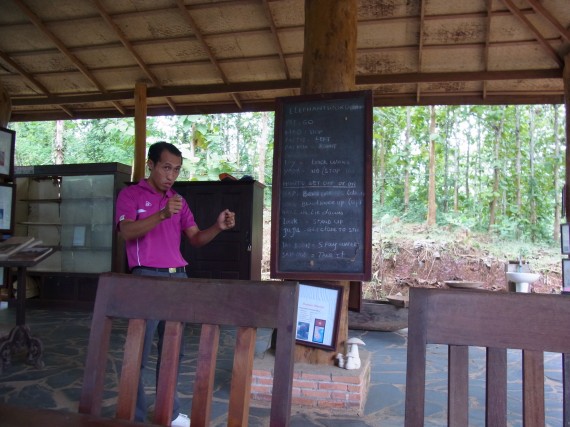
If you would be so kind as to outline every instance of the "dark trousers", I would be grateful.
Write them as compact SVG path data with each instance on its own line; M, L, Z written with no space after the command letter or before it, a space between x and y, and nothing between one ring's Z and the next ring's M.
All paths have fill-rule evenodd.
M145 422L147 414L147 408L146 395L144 387L143 374L148 363L148 359L150 354L155 333L158 332L158 341L157 345L158 353L156 368L156 375L155 384L157 383L161 360L161 354L164 335L165 322L156 320L147 320L143 349L140 377L138 387L135 414L135 421ZM132 274L136 275L147 276L173 277L184 278L188 277L184 272L178 273L159 272L141 269L134 269ZM176 418L180 412L180 403L178 393L175 391L172 419ZM183 349L183 341L180 349L179 363L184 356Z

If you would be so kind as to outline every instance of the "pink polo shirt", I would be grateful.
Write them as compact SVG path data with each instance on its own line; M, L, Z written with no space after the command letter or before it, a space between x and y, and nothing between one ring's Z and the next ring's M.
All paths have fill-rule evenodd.
M187 265L180 251L181 237L184 230L196 225L193 214L190 210L186 201L182 198L182 208L180 212L164 220L144 236L139 238L126 241L126 250L129 267L131 269L137 266L142 266L159 268L180 267ZM161 210L166 204L168 198L173 197L177 194L170 188L164 196L152 188L145 179L136 184L126 187L119 193L116 205L116 225L118 230L120 222L125 219L136 220L145 218Z

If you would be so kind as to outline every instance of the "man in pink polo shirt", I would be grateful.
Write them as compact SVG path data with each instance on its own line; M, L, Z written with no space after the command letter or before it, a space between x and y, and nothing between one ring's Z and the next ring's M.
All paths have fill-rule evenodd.
M200 230L196 223L186 201L171 188L179 175L182 164L182 153L172 144L165 142L157 142L149 147L147 165L150 171L148 178L125 188L119 194L116 206L116 222L119 233L125 239L128 264L133 274L151 276L186 277L185 268L187 264L180 251L181 238L184 233L192 245L197 247L207 244L222 231L232 228L235 224L235 214L227 209L220 213L215 223L207 229ZM158 331L158 346L157 377L159 369L164 330L164 321L147 321L147 326L141 366L141 377L139 383L135 416L135 421L145 421L147 409L143 380L143 374L150 352L155 331ZM179 412L180 406L178 396L175 396L171 427L188 427L190 423L188 416Z

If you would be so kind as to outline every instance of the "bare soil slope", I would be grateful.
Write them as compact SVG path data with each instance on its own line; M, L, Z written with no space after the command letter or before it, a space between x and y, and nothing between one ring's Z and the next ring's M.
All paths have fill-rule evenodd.
M505 273L508 261L518 262L519 255L524 262L529 263L530 271L541 273L541 278L532 285L531 292L544 293L559 293L561 289L561 257L559 243L543 244L500 240L488 234L473 233L465 229L433 227L429 228L420 224L405 224L393 219L375 225L373 232L373 280L363 284L363 297L367 299L384 299L388 296L398 294L407 295L410 287L447 287L444 281L459 280L482 282L485 289L503 291L507 289ZM262 274L265 279L269 279L270 229L269 212L265 211L264 244Z

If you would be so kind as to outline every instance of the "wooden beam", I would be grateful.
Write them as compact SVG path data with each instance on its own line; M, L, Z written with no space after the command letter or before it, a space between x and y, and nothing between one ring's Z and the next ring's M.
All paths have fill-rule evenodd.
M418 73L421 73L422 69L423 52L424 30L425 8L425 4L426 0L420 0L420 14L419 27L418 38L419 36L418 45L418 65L417 69ZM420 100L421 84L419 81L416 88L416 93L417 103Z
M542 70L488 71L462 72L425 73L409 73L363 76L356 77L356 86L374 86L389 84L429 82L453 82L495 80L518 80L562 79L562 69L544 69ZM295 89L300 87L300 80L296 79L281 80L254 82L247 82L231 84L180 86L147 89L147 98L157 98L171 96L180 96L227 93L231 92L236 93L262 91L271 91L283 89ZM12 104L16 107L22 107L48 105L92 103L134 99L134 91L111 91L105 93L77 94L62 96L12 97Z
M177 5L181 13L182 18L186 21L192 30L197 39L200 43L205 52L213 66L215 67L223 82L227 84L228 80L224 72L220 66L213 52L202 34L200 29L192 17L183 0L176 0ZM235 93L232 92L228 94L233 98L237 105L241 108L241 102L238 97Z
M491 18L492 18L492 6L493 0L486 0L486 7L487 11L486 24L485 45L483 57L484 70L487 71L488 69L489 54L490 48ZM487 93L487 81L485 80L481 83L483 83L483 98L486 98Z
M10 98L6 89L2 85L0 81L0 126L7 127L8 123L10 120L12 108Z
M357 21L357 0L347 0L340 2L330 2L330 0L305 0L305 26L301 89L301 94L313 94L348 91L355 90L356 61ZM348 304L350 288L350 281L338 282L344 289L339 319L338 333L333 352L326 351L299 345L296 346L295 362L333 365L337 353L345 353L345 343L348 337Z
M564 64L563 60L559 56L558 54L552 47L545 39L540 32L528 19L518 8L511 0L502 0L503 2L512 13L516 17L534 34L537 40L541 45L547 54L562 68Z
M567 42L570 42L570 32L540 3L536 0L527 0L531 5L535 12L540 15L548 21Z
M69 50L64 44L42 21L22 0L13 0L16 4L40 31L52 41L56 46L87 79L102 93L106 92L105 88L98 82L87 67L73 54ZM117 102L111 102L124 116L125 113L123 107Z
M564 84L564 102L566 109L566 180L565 178L566 186L565 200L566 202L566 222L570 222L570 208L568 205L570 202L570 53L567 53L564 59L564 74L563 78Z
M132 176L132 181L138 181L144 178L146 166L146 130L147 102L146 93L147 87L145 83L137 82L135 85L135 136L134 162Z
M159 81L146 64L134 48L130 41L125 34L106 11L105 9L99 0L91 0L103 19L109 26L117 36L125 48L133 57L139 66L155 86L161 88L162 86ZM166 101L171 107L173 112L176 112L176 108L172 100L167 97Z

